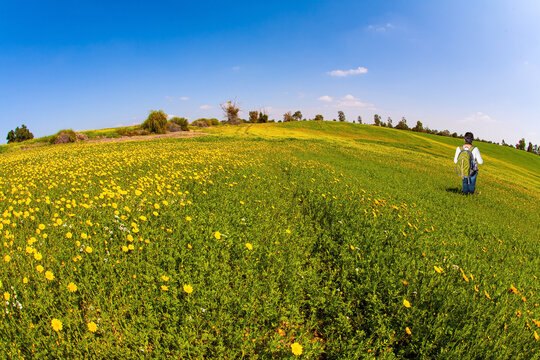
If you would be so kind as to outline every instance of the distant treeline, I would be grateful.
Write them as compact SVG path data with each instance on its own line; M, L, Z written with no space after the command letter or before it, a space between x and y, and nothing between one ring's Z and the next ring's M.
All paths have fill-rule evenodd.
M151 110L147 119L140 125L132 127L122 128L116 129L115 135L122 136L144 135L152 133L160 133L180 131L189 131L188 124L195 127L208 127L223 124L237 125L243 123L272 123L276 122L274 119L269 119L268 114L263 110L248 111L249 119L241 119L238 115L240 110L236 102L229 101L221 105L224 115L226 119L221 121L215 118L200 118L190 123L188 119L183 117L174 117L168 120L166 114L161 110ZM452 133L448 130L441 131L424 127L422 122L417 121L415 126L411 128L408 126L406 118L403 116L399 122L394 125L391 116L384 122L379 114L374 114L374 122L372 125L416 132L426 133L441 136L457 138L463 138L463 134ZM495 144L510 147L540 155L540 145L533 145L530 141L527 145L524 137L515 145L507 144L503 138L501 144L487 140L476 138L475 141ZM33 139L33 135L24 124L22 126L10 131L7 135L7 139L8 143L17 142ZM277 122L308 121L324 121L323 115L317 114L311 119L304 118L300 110L293 112L290 111L283 114L283 119ZM334 117L333 121L345 122L346 118L343 111L338 111L338 121ZM362 117L358 115L357 119L352 121L354 123L362 124Z
M377 126L393 128L401 130L406 130L431 134L442 136L458 138L463 138L463 134L452 133L448 130L441 131L423 126L422 122L418 121L414 127L410 128L407 124L406 118L404 116L394 127L391 117L388 117L386 122L382 121L381 117L377 113L374 116L374 126ZM525 138L522 138L515 146L506 143L504 139L503 139L501 144L487 140L476 138L475 141L495 144L510 147L540 155L540 146L533 145L530 141L526 147L526 144ZM360 115L358 118L359 124L362 121Z

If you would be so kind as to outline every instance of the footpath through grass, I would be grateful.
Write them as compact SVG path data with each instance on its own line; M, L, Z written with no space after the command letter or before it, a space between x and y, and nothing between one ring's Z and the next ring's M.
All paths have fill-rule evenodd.
M0 353L9 358L296 358L301 345L302 357L313 359L402 358L465 359L469 358L532 359L539 353L540 185L540 157L487 144L478 144L485 161L478 178L479 197L459 195L460 180L453 172L453 156L458 140L351 124L303 122L209 128L216 134L193 139L165 139L120 143L59 145L0 155L0 229L3 239L0 262Z

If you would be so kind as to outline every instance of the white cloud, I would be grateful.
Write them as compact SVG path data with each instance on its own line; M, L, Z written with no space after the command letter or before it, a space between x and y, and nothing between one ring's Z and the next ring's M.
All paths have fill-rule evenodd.
M355 98L353 95L349 94L337 101L337 106L342 107L358 107L367 108L371 110L375 110L374 105L370 103L366 103L361 101L359 98Z
M177 117L177 115L171 114L167 114L167 119L169 120L173 118L173 117Z
M189 100L189 97L187 97L183 96L185 97L180 97L180 100L185 101Z
M490 124L497 122L494 120L488 115L481 112L477 112L477 113L471 115L461 120L460 122L465 123L469 123L469 124L473 123L477 123Z
M325 95L318 98L319 101L332 102L333 100L333 98L327 95Z
M343 70L335 70L328 72L329 75L339 77L343 77L351 75L364 74L368 72L368 69L364 67L359 67L355 69Z
M394 25L390 23L385 23L387 24L379 25L369 25L368 28L369 30L379 32L385 32L390 29L395 27L394 26Z
M204 105L200 106L200 109L210 109L213 107L210 105Z

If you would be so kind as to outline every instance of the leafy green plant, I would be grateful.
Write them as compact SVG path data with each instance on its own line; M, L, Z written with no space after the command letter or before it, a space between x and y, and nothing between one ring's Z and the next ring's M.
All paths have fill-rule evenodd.
M174 123L180 126L183 131L189 131L189 126L188 128L189 123L187 119L182 117L174 117L169 120L170 123Z
M151 110L149 115L147 119L143 123L140 128L147 130L151 133L155 133L162 134L166 132L167 120L167 115L161 110Z

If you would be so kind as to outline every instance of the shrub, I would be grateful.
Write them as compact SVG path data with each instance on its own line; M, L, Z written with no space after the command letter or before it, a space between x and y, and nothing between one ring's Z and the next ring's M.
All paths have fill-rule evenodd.
M209 119L201 118L194 121L193 121L191 125L195 127L208 127L210 126L208 122L206 121Z
M186 118L182 117L174 117L169 120L169 123L174 123L180 126L183 132L184 131L189 131L188 125L188 121Z
M192 122L191 126L204 127L215 126L220 125L220 121L218 119L214 118L200 118ZM203 123L205 123L205 125L200 125Z
M72 143L77 141L77 136L75 132L71 129L63 129L65 130L61 130L56 134L51 137L50 142L51 144L55 144Z
M7 135L6 139L8 143L17 142L21 142L27 140L33 139L35 137L23 123L20 128L18 127L14 130L10 130Z
M162 134L166 132L167 122L167 115L161 110L157 111L152 109L148 117L141 126L141 128L147 130L151 133L158 133Z

